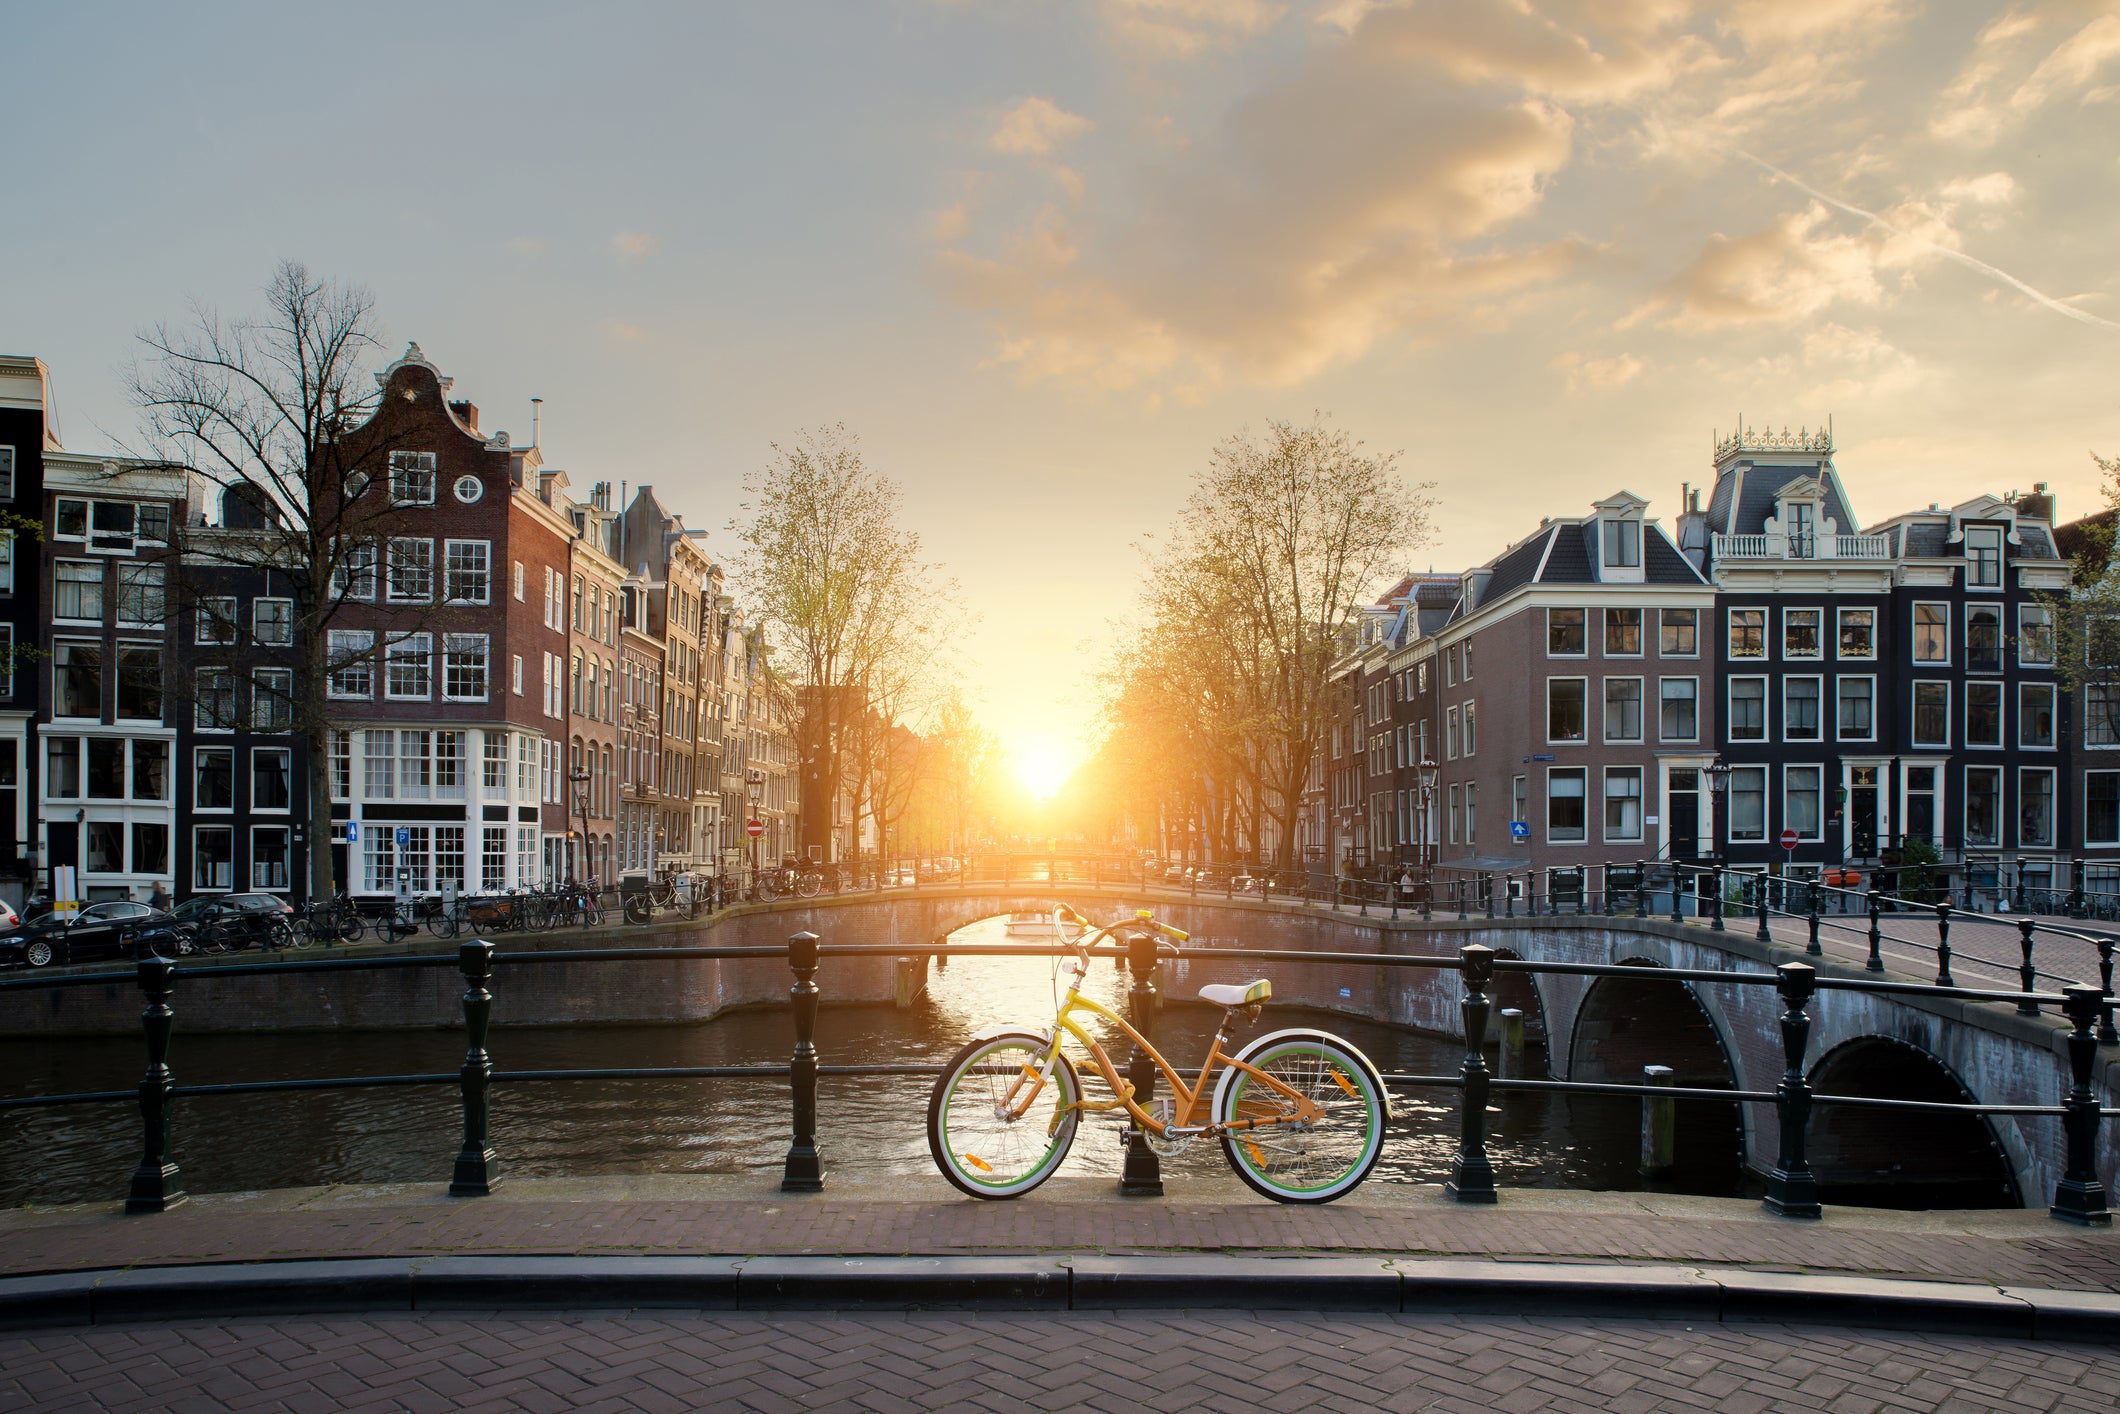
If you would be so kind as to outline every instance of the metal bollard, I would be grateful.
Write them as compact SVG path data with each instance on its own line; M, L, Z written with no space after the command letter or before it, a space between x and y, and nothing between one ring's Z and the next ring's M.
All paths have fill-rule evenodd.
M1950 969L1951 953L1949 945L1950 914L1951 910L1949 903L1939 903L1934 906L1938 925L1937 959L1938 969L1935 986L1955 986Z
M1493 978L1494 949L1475 944L1460 948L1465 1051L1461 1097L1461 1142L1445 1187L1447 1195L1459 1203L1494 1204L1498 1199L1485 1143L1486 1114L1490 1077L1483 1057L1490 1003L1485 991Z
M1711 927L1713 931L1725 931L1723 903L1723 883L1721 870L1717 868L1709 871L1711 886Z
M1822 895L1822 885L1814 879L1808 885L1808 937L1806 953L1812 956L1823 956L1820 938Z
M172 1074L167 1061L174 1014L169 1004L177 965L170 959L152 955L139 959L136 971L137 985L148 1003L142 1014L148 1064L138 1089L143 1135L143 1156L132 1176L125 1208L127 1214L161 1212L187 1201L181 1173L170 1152L173 1115Z
M1757 912L1756 941L1763 943L1771 943L1771 935L1769 925L1769 881L1771 876L1763 869L1757 877Z
M819 967L819 935L801 931L788 939L788 960L795 979L790 992L790 1010L795 1033L790 1068L793 1132L784 1167L781 1191L814 1192L824 1189L824 1174L816 1138L818 1057L814 1039L820 992L814 980Z
M1504 1008L1499 1012L1500 1026L1500 1044L1498 1058L1498 1079L1524 1079L1525 1025L1523 1011L1518 1008Z
M2110 1226L2106 1194L2096 1172L2095 1157L2100 1108L2090 1081L2098 1044L2093 1031L2103 1006L2104 996L2097 988L2071 986L2064 989L2064 1011L2072 1026L2068 1041L2072 1085L2063 1104L2063 1126L2066 1137L2066 1173L2058 1184L2050 1214L2055 1218L2087 1226Z
M2027 993L2036 992L2036 971L2033 964L2035 922L2029 918L2020 918L2018 922L2022 960L2020 971L2021 990ZM2034 1016L2040 1015L2038 1003L2027 1000L2018 1003L2017 1010L2019 1015Z
M1879 890L1873 888L1867 892L1868 924L1868 944L1869 950L1865 968L1869 972L1880 973L1885 970L1881 954L1881 924L1882 896Z
M1153 934L1137 933L1129 937L1127 961L1132 980L1129 990L1129 1020L1143 1037L1151 1039L1156 1001L1155 975L1157 964L1156 943ZM1138 1125L1128 1126L1119 1192L1124 1196L1163 1196L1159 1156L1151 1149ZM1126 1077L1134 1088L1135 1103L1147 1110L1152 1095L1156 1074L1154 1061L1142 1046L1133 1046Z
M1642 1177L1656 1179L1670 1176L1675 1164L1675 1099L1645 1096L1642 1102L1642 1126L1639 1170ZM1644 1085L1669 1087L1673 1083L1674 1069L1663 1065L1645 1065L1644 1070Z
M1816 970L1808 964L1791 962L1779 965L1777 989L1785 1009L1780 1022L1784 1045L1786 1069L1777 1089L1779 1121L1779 1147L1775 1166L1768 1172L1763 1208L1784 1217L1821 1218L1814 1176L1806 1159L1807 1126L1812 1093L1804 1074L1804 1058L1811 1022L1804 1008L1815 990Z
M2120 1032L2116 1032L2114 1017L2114 941L2108 938L2100 938L2097 943L2100 960L2099 966L2103 1001L2097 1038L2100 1045L2120 1045Z
M1675 925L1683 922L1681 894L1686 878L1683 868L1674 862L1671 875L1672 905L1670 921Z
M490 942L475 940L459 944L459 966L467 987L462 999L467 1035L467 1053L460 1071L460 1091L463 1119L463 1143L456 1158L448 1191L451 1197L487 1196L497 1181L497 1155L489 1143L491 1059L486 1046L493 1000L489 985L494 948Z
M1646 919L1649 915L1648 892L1646 861L1638 860L1635 863L1635 883L1636 919Z

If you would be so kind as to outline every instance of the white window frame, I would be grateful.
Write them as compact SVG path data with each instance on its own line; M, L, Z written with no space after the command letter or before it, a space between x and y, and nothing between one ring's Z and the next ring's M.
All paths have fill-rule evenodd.
M383 656L383 677L384 699L390 701L431 701L433 696L434 660L432 635L428 633L389 634L385 641ZM426 690L418 692L399 692L394 689L394 665L399 660L401 647L409 650L403 658L410 663L416 655L425 659L424 676Z
M1970 525L1962 528L1965 563L1965 586L1970 591L1997 591L2004 587L2005 575L2006 533L2002 527L1993 525ZM1994 577L1989 579L1975 577L1983 561L1975 552L1975 536L1980 537L1982 543L1991 545L1993 552L1992 562Z
M2019 734L2016 746L2022 750L2050 751L2058 749L2059 728L2058 693L2053 682L2019 681ZM2035 709L2029 705L2028 699L2037 694L2044 694L2049 729L2047 740L2043 743L2026 741L2026 724L2034 719Z
M2002 605L1995 603L1967 604L1963 618L1963 626L1967 641L1966 671L1984 674L1999 674L2008 660L2004 642L2004 627ZM1970 640L1971 630L1977 617L1992 622L1995 630L1996 644L1994 666L1974 669L1972 646Z
M2059 837L2060 807L2056 767L2022 767L2018 769L2018 818L2016 824L2019 848L2042 849L2055 849ZM2024 838L2024 811L2032 795L2024 789L2024 783L2028 778L2045 777L2047 784L2047 837L2042 842Z
M17 460L18 455L16 446L8 444L0 444L0 499L9 500L15 499Z
M434 541L430 538L407 536L393 536L387 540L384 569L386 601L393 603L433 603L435 588ZM425 574L425 592L420 594L400 593L399 565L406 564L408 571L416 569ZM401 557L401 547L418 547L423 553L417 565Z
M1730 607L1726 614L1726 662L1764 662L1770 660L1770 643L1771 615L1767 608L1760 606ZM1738 636L1736 618L1741 615L1758 615L1760 649L1758 653L1740 653L1737 648Z
M255 641L260 644L274 646L287 646L293 643L294 615L294 602L293 598L261 597L253 600L252 611L252 631ZM276 637L268 637L261 612L267 605L284 607L286 612L284 635Z
M210 596L199 599L194 615L194 644L209 646L234 646L238 640L240 628L239 599L234 596ZM222 637L217 629L226 633Z
M1783 640L1781 656L1784 661L1807 662L1822 660L1825 655L1826 614L1822 608L1814 606L1784 606L1782 610ZM1814 652L1798 653L1790 650L1791 621L1793 617L1808 614L1814 621Z
M191 802L193 812L220 815L234 813L237 794L234 750L232 745L195 746L191 784ZM198 786L202 758L209 754L217 754L228 759L229 803L224 806L206 806L199 803Z
M342 599L369 602L375 601L379 593L383 557L380 543L375 537L360 537L351 539L335 550L337 561L332 578L332 591Z
M1642 565L1643 539L1641 521L1630 518L1604 520L1601 529L1601 557L1603 566L1613 568L1638 568Z
M1444 731L1445 761L1458 759L1459 735L1459 712L1456 706L1446 708Z
M336 700L374 700L378 661L374 657L375 634L372 630L330 629L327 638L327 697ZM366 690L358 692L341 689L342 674L359 672L366 683Z
M492 665L490 636L486 634L468 634L451 633L443 635L442 691L444 702L488 702L492 689ZM474 653L479 686L476 692L458 692L452 685L452 678L457 671L457 658L467 658ZM468 672L472 669L467 661L464 671Z
M292 813L297 784L294 777L292 749L287 747L255 747L251 753L249 780L250 809L252 813L274 816L288 815ZM257 797L257 759L264 756L285 757L288 804L276 807L260 804Z
M1725 711L1723 715L1723 733L1725 740L1731 743L1750 743L1765 742L1771 739L1771 704L1768 698L1768 683L1772 680L1765 674L1738 674L1725 676L1726 692ZM1757 682L1760 686L1760 723L1758 735L1735 736L1736 715L1734 711L1735 687L1741 682Z
M1546 740L1549 745L1585 745L1590 741L1588 717L1588 676L1551 676L1546 679L1547 691L1547 703L1543 728L1547 734ZM1555 683L1572 682L1581 687L1582 734L1574 738L1557 738L1552 736L1553 724L1553 694Z
M523 561L515 560L512 564L512 586L513 596L517 602L526 602L526 569Z
M1658 738L1659 742L1682 743L1696 743L1700 740L1701 698L1698 676L1694 675L1659 676L1658 717ZM1692 688L1692 702L1693 731L1689 736L1672 736L1664 734L1664 683L1689 683Z
M1646 741L1646 680L1643 676L1623 675L1609 675L1602 678L1603 688L1601 695L1601 740L1607 744L1640 744ZM1635 690L1636 730L1634 736L1614 735L1612 689L1618 683L1633 683Z
M1797 832L1799 840L1805 842L1821 842L1825 837L1827 814L1825 798L1825 770L1822 765L1809 763L1790 763L1783 766L1782 822L1784 829L1796 829L1790 817L1790 803L1795 794L1790 783L1799 773L1807 773L1812 782L1815 799L1816 833Z
M1818 743L1826 740L1826 704L1823 693L1824 677L1818 674L1805 673L1801 674L1787 674L1782 677L1781 740L1794 743ZM1789 712L1791 684L1806 681L1814 686L1815 731L1809 736L1797 736L1792 732ZM1837 715L1837 701L1834 709Z
M1546 613L1545 634L1546 656L1550 659L1575 660L1589 657L1589 608L1570 606L1550 606ZM1567 612L1580 614L1583 643L1582 649L1576 653L1556 651L1553 646L1553 615L1557 612Z
M233 732L241 723L241 708L236 670L231 666L202 666L195 670L195 730L199 732ZM227 679L230 713L226 723L205 720L208 709L208 695L206 681L209 675Z
M1878 611L1875 607L1855 606L1838 606L1835 615L1834 649L1837 660L1847 661L1873 661L1877 658L1878 638L1877 629ZM1868 653L1847 653L1842 646L1846 620L1852 615L1865 614L1869 617L1868 638Z
M1967 750L2003 750L2008 743L2007 724L2007 694L2000 679L1974 679L1964 682L1963 704L1966 715L1962 731L1964 745ZM1993 691L1996 711L1996 729L1994 739L1979 741L1973 740L1971 711L1976 690Z
M1544 834L1548 845L1578 845L1588 843L1590 837L1588 826L1588 768L1549 766L1547 772L1547 815ZM1572 836L1555 835L1553 822L1554 782L1561 777L1569 777L1581 782L1582 789L1578 797L1581 805L1583 822L1579 834Z
M1646 657L1648 653L1649 615L1646 608L1631 606L1609 606L1602 610L1601 623L1604 633L1602 644L1602 656L1607 659L1631 660ZM1616 615L1630 613L1637 615L1635 624L1637 647L1633 652L1615 650L1611 647Z
M443 541L442 582L443 603L485 605L491 603L492 555L491 541L482 539L447 539ZM460 572L467 577L475 575L477 593L470 595L458 594L456 556L460 551L468 553L475 550L480 562L475 569L467 567Z
M251 730L267 734L282 734L294 729L294 674L291 668L265 666L254 668L251 675L252 697ZM285 725L268 725L263 715L263 707L275 693L267 685L269 679L285 679L285 691L277 693L284 708L287 720Z
M512 694L516 696L524 696L524 660L521 654L511 655L511 670Z
M389 455L389 493L392 506L431 506L435 504L438 481L437 456L431 452L392 451Z
M1646 821L1645 772L1640 766L1606 766L1601 773L1601 836L1604 843L1641 843L1645 838ZM1612 832L1609 810L1611 801L1629 798L1633 800L1635 819L1634 832L1630 834ZM1613 795L1611 788L1614 780L1632 778L1635 793L1630 797Z
M2083 804L2081 815L2084 848L2120 845L2120 810L2116 810L2115 834L2110 837L2093 837L2090 832L2091 816L2089 808L2089 779L2094 776L2110 776L2115 778L2114 783L2116 797L2120 797L2120 770L2108 768L2087 770L2081 773L2083 781L2081 800Z
M1961 804L1961 840L1966 849L2000 849L2005 841L2006 798L2004 792L2004 773L2000 764L1975 764L1964 767ZM1994 785L1995 824L1992 837L1975 840L1970 834L1971 784L1976 775L1992 778Z
M1908 698L1910 713L1908 742L1915 749L1950 749L1950 738L1955 720L1953 716L1954 705L1951 679L1916 679L1910 684ZM1923 739L1919 734L1920 708L1919 703L1920 689L1926 686L1940 686L1944 693L1944 705L1945 739L1941 741Z
M1673 607L1658 609L1658 653L1660 657L1673 658L1698 658L1700 654L1700 643L1701 611L1697 608ZM1672 649L1664 647L1664 625L1665 615L1692 614L1692 650Z
M1873 674L1842 674L1835 677L1835 694L1833 702L1834 740L1840 742L1873 742L1877 740L1878 710L1877 677ZM1855 681L1866 682L1869 686L1869 728L1866 734L1858 736L1848 734L1842 721L1840 683Z
M2019 667L2050 668L2054 663L2051 609L2039 604L2020 604L2017 611L2018 661ZM2026 645L2043 641L2047 647L2043 656L2026 656ZM2028 626L2028 620L2037 621L2037 628Z
M234 849L233 824L214 823L194 825L192 858L190 872L193 893L229 893L235 891ZM227 837L226 864L229 877L225 883L202 882L199 877L199 844L209 833Z
M102 560L57 559L53 563L53 592L51 610L54 623L101 626L109 609L110 588L106 585ZM98 611L94 617L82 616L62 616L59 612L60 593L58 588L60 571L68 569L85 569L93 571L93 579L77 581L83 596L93 591Z
M1768 838L1768 821L1772 805L1768 799L1767 766L1755 765L1732 766L1727 789L1728 802L1725 812L1724 828L1728 843L1762 843ZM1739 776L1757 776L1760 783L1761 806L1759 832L1755 835L1739 836L1736 832L1736 816L1735 805Z
M1911 662L1926 667L1951 666L1954 661L1952 655L1954 643L1951 607L1949 601L1916 601L1910 608L1909 635L1908 644ZM1941 658L1927 658L1920 656L1921 644L1920 614L1923 609L1939 609L1944 613L1940 632L1945 655Z
M113 620L120 629L165 628L167 620L168 568L161 562L121 561L116 566L113 603Z

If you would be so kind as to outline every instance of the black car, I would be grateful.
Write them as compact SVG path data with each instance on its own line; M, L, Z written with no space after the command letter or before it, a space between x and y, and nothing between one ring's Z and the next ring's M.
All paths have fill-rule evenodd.
M172 917L193 930L197 946L204 951L240 951L255 946L283 949L293 942L291 905L270 893L249 892L224 895L203 895L192 898L173 911Z
M114 957L138 957L151 951L172 957L189 950L190 929L171 915L134 902L114 901L92 904L71 916L50 912L0 937L0 962L37 967Z

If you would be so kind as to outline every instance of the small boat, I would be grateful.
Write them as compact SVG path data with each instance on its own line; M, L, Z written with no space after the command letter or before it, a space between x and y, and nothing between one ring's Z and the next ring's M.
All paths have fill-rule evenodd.
M1005 927L1005 934L1010 937L1032 938L1049 942L1053 940L1053 921L1051 913L1023 912L1008 915ZM1068 923L1063 925L1069 938L1079 936L1081 930L1078 924Z

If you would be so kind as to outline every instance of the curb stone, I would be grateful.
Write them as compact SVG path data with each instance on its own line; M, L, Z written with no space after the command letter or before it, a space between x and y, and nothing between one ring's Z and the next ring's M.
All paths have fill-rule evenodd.
M0 1331L213 1317L395 1311L556 1309L1116 1310L1121 1309L1344 1310L1822 1325L2120 1345L2120 1295L1969 1284L1622 1265L1238 1256L1123 1257L1054 1255L1011 1257L480 1257L299 1261L134 1268L0 1279Z

